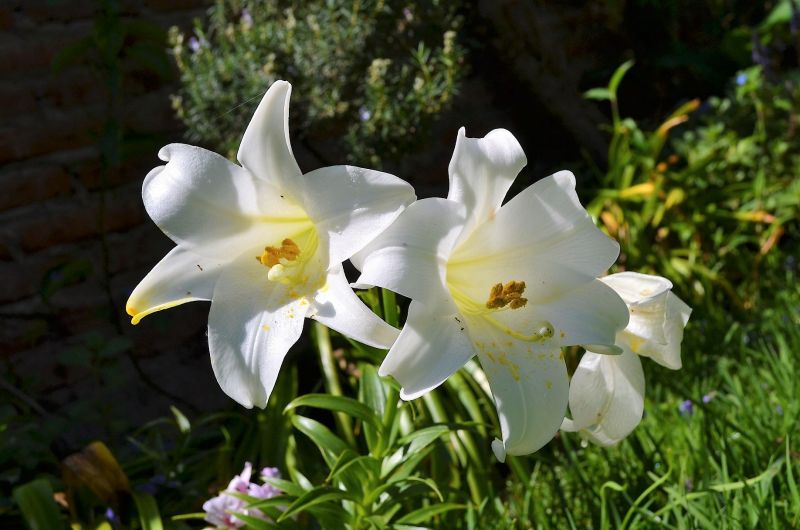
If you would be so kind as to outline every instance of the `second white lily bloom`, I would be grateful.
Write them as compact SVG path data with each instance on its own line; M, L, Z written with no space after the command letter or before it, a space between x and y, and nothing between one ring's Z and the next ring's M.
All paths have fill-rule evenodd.
M567 431L580 431L581 435L598 445L611 446L625 438L641 421L644 405L645 380L639 355L649 357L663 366L676 370L681 367L680 348L684 329L692 310L671 291L672 283L665 278L632 272L626 272L611 275L601 279L621 296L628 306L630 313L629 325L617 335L616 344L623 350L620 356L601 355L588 350L581 359L570 384L569 403L572 419L565 419L561 429Z
M481 139L467 138L461 128L449 169L450 187L447 199L433 198L413 202L388 230L352 259L362 273L358 285L379 285L413 299L405 326L380 368L381 375L393 375L402 385L401 398L413 399L436 387L477 354L490 383L500 421L502 438L491 445L499 461L507 454L526 454L538 450L555 435L564 417L568 398L567 370L560 351L563 346L585 344L613 346L616 333L627 325L628 310L616 292L597 279L615 260L620 247L598 230L577 198L573 174L564 171L534 183L503 206L503 198L527 160L514 135L498 128Z
M299 339L307 316L366 344L388 349L399 333L369 310L350 289L340 264L382 232L415 197L412 187L393 175L350 166L325 167L302 175L293 155L288 135L289 82L279 81L270 86L246 130L238 154L239 166L216 154L194 146L174 144L163 147L158 156L168 164L152 169L143 184L143 200L149 216L178 245L147 275L131 294L127 307L134 324L148 314L194 300L212 300L208 329L208 340L214 374L224 392L246 407L265 407L287 351Z

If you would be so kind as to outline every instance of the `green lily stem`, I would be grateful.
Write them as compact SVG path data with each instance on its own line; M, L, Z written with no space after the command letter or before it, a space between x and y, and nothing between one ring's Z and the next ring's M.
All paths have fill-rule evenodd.
M383 417L383 432L381 438L381 453L391 447L391 437L398 410L399 396L399 391L393 386L388 386L387 397ZM390 325L397 327L399 326L399 318L395 293L387 289L381 289L381 296L384 320Z
M396 297L395 293L387 289L381 289L382 303L383 307L384 319L388 324L398 328L399 325L399 319L397 307Z
M329 394L336 396L343 396L342 389L338 377L337 367L334 358L328 329L323 325L314 321L313 333L318 351L319 351L326 389ZM342 412L335 412L334 417L338 430L346 441L355 448L356 444L351 417Z

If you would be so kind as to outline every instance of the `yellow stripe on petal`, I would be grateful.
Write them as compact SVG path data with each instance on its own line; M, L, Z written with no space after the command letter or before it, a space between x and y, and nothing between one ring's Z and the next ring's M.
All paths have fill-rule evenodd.
M161 304L154 306L142 311L136 310L132 305L128 305L126 308L127 313L132 316L131 323L133 325L137 325L144 317L156 312L167 309L189 302L198 300L197 298L189 297L184 298Z

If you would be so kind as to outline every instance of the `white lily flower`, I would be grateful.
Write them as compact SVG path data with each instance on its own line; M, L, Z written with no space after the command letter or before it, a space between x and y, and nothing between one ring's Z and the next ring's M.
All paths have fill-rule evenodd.
M577 198L573 174L565 171L540 180L503 205L503 198L526 161L522 148L509 131L497 129L481 139L467 138L461 128L449 169L450 189L447 199L429 197L412 204L387 231L352 259L362 273L358 285L382 285L412 299L406 324L381 366L379 374L394 376L402 385L401 398L411 400L435 388L477 354L488 379L498 412L503 437L491 445L500 462L509 454L528 454L540 448L555 435L564 417L568 398L568 378L560 347L578 344L613 344L616 332L626 326L628 313L621 298L596 278L616 260L619 245L598 230Z
M676 370L681 367L680 348L684 329L692 310L671 291L672 283L665 278L631 272L625 272L604 277L601 281L613 288L624 300L630 310L630 319L627 327L617 335L616 344L624 352L620 355L603 355L587 350L573 375L569 393L569 403L572 419L565 419L561 429L568 431L580 431L581 435L598 445L613 446L626 437L641 421L644 404L645 380L639 356L649 357L663 366Z
M178 245L148 274L132 293L126 307L134 324L150 313L195 300L211 300L208 334L212 366L222 390L245 407L266 406L284 356L301 334L305 316L366 344L387 349L400 333L371 312L350 289L341 264L391 224L415 197L412 186L387 173L347 166L326 167L302 175L293 155L288 135L288 110L291 84L279 80L269 88L246 130L237 155L241 167L212 152L193 146L174 144L163 147L158 156L168 164L153 169L144 180L143 199L148 215Z

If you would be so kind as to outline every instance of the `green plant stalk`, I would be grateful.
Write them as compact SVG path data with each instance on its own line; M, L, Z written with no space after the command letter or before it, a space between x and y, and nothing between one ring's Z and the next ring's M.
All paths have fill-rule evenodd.
M390 447L390 440L392 427L397 415L399 399L399 392L394 385L389 385L387 393L387 399L383 417L383 432L380 439L379 455L382 456L384 452ZM399 327L399 318L395 293L387 289L381 289L381 295L384 320L389 324L395 327Z
M315 321L313 329L313 333L323 372L326 390L330 394L336 396L344 396L338 377L336 365L333 355L329 332L325 326ZM345 439L352 447L356 447L356 441L353 432L353 427L351 417L342 412L338 412L333 415L337 428Z

